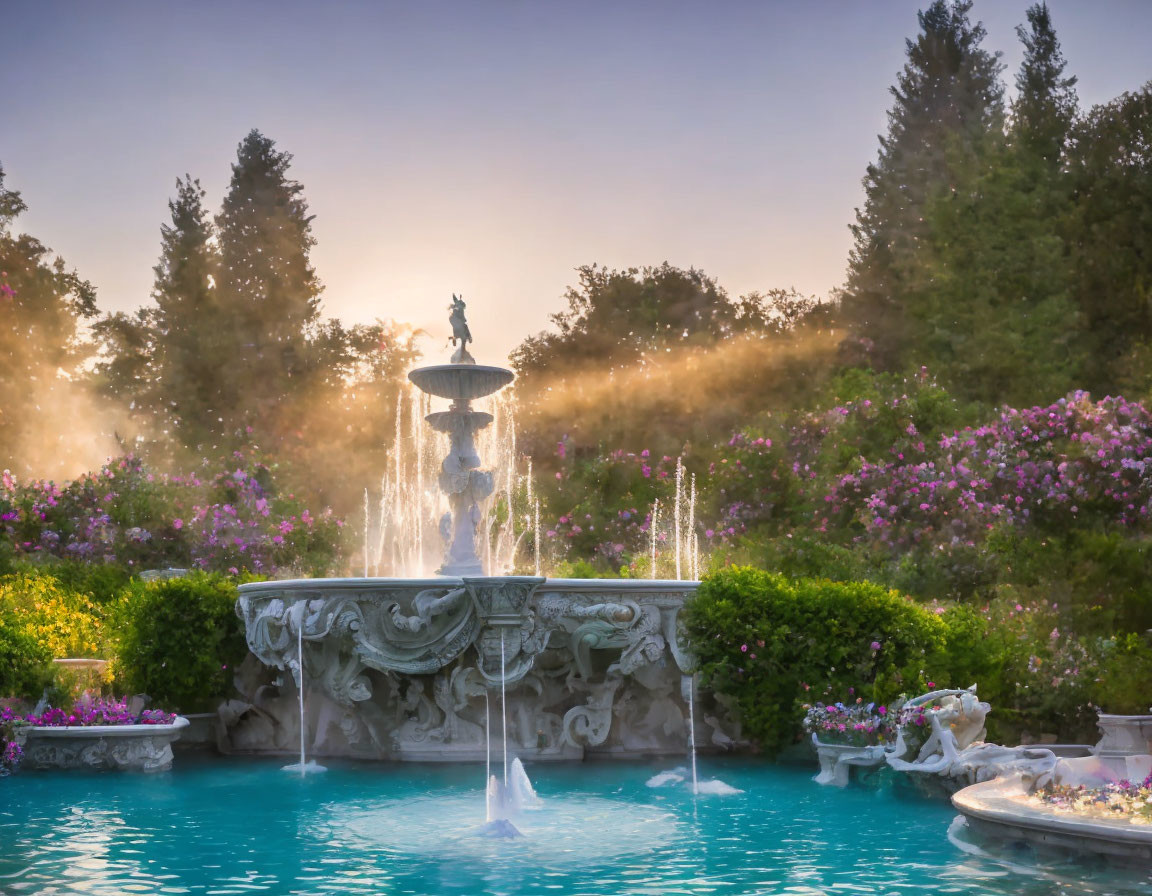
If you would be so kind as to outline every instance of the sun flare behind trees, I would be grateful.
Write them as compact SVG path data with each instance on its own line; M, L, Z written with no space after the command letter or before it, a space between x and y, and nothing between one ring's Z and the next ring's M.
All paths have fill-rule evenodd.
M415 355L411 334L394 324L350 325L321 317L321 285L308 257L314 242L303 186L289 177L290 154L276 150L273 141L254 129L241 143L221 213L211 220L202 204L206 194L190 176L177 180L177 196L169 202L171 222L162 226L161 258L155 269L154 306L104 319L96 328L107 350L97 372L107 393L129 398L148 449L161 455L227 456L230 451L253 448L287 465L288 482L346 510L356 504L360 490L377 479L384 460L382 434L390 429L397 387Z

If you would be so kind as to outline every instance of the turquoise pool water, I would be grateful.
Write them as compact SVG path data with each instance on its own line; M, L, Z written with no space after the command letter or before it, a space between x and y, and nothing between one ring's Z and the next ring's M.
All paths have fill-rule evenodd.
M483 819L482 771L474 766L333 764L327 773L303 778L282 772L278 760L195 759L184 755L171 772L156 775L23 773L0 781L0 894L39 894L598 894L949 894L965 896L1071 896L1152 891L1152 879L1115 876L1087 865L1035 865L1028 856L1010 856L1010 864L964 853L947 836L956 814L946 804L881 790L823 788L811 782L812 769L745 760L702 762L701 778L717 777L743 793L693 797L684 786L649 787L646 782L666 765L594 763L528 767L544 807L525 812L517 823L526 836L513 841L481 838L473 833Z

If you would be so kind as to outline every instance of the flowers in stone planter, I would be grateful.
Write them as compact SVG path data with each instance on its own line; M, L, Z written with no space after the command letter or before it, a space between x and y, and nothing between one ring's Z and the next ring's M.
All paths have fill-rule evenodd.
M896 718L896 727L903 736L904 744L913 755L917 754L928 739L932 732L931 721L931 714L941 706L938 698L922 704L903 706L899 711Z
M1049 784L1030 795L1029 799L1068 813L1099 817L1119 819L1142 825L1152 824L1152 774L1142 782L1136 783L1124 780L1105 784L1099 787L1074 786Z
M887 706L865 703L858 697L855 703L805 704L806 714L802 724L806 733L815 734L821 743L857 746L871 746L890 742L893 737L892 721Z
M174 723L176 714L157 710L132 711L126 701L109 698L98 697L79 700L71 710L49 707L39 714L17 715L7 708L0 712L0 724L11 722L40 727L93 726L112 725L160 725Z

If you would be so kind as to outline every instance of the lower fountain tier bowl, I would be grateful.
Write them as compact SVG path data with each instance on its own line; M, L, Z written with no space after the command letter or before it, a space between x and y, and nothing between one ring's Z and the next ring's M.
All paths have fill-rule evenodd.
M469 432L475 432L488 426L494 420L493 415L485 412L471 411L447 411L445 412L435 412L428 415L424 418L435 431L446 433L451 433L460 428Z
M499 367L467 364L448 364L419 368L409 372L409 378L420 390L438 397L456 400L471 400L481 398L496 392L513 381L514 375L511 370Z

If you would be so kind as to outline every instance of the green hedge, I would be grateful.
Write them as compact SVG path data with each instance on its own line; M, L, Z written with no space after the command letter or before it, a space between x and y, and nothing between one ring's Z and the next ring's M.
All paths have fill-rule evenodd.
M800 733L801 704L830 696L834 701L848 697L850 688L865 701L890 702L902 693L912 695L926 690L930 681L950 687L948 664L948 629L937 613L873 583L838 583L817 579L793 579L748 567L730 567L706 578L682 615L704 684L737 698L746 732L771 754L795 741Z
M247 653L242 624L235 613L236 584L220 575L197 573L186 577L154 582L133 582L118 608L118 646L116 664L117 685L124 692L149 694L154 706L168 710L190 712L212 710L230 690L234 670Z

